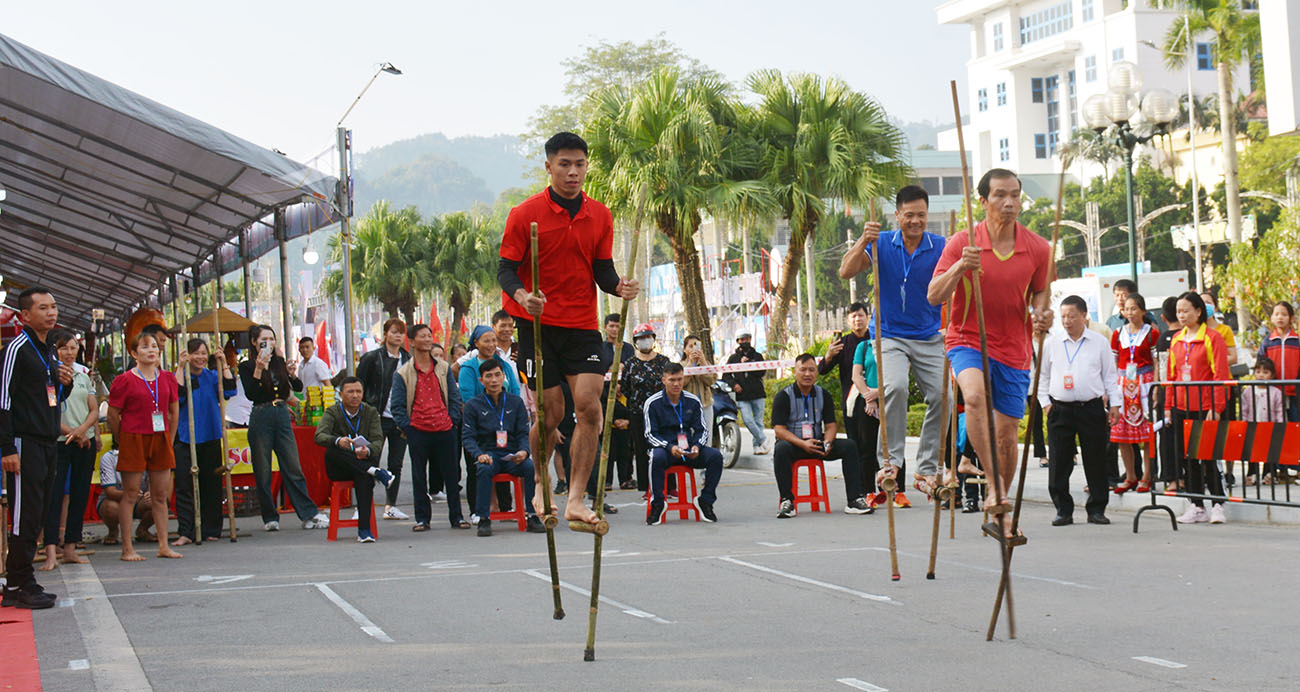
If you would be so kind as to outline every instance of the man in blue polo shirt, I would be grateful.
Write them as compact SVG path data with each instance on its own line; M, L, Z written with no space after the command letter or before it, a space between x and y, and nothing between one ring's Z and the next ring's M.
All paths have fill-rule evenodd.
M909 372L914 376L927 405L920 441L917 463L918 480L933 489L937 482L940 432L946 418L941 406L941 388L944 366L943 336L940 332L941 306L932 306L927 298L929 284L946 242L942 236L926 232L928 220L928 195L920 186L910 185L899 189L896 198L896 219L900 230L881 232L879 222L866 222L862 235L843 257L839 272L840 278L847 279L870 267L872 254L879 239L880 255L882 370L890 462L899 466L904 464Z

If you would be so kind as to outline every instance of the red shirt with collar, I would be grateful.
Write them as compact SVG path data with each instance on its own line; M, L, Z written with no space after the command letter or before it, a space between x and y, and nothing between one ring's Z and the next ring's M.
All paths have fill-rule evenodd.
M433 361L433 366L427 371L421 370L418 365L414 366L417 378L415 392L413 397L410 418L412 427L418 430L428 432L443 432L453 427L436 373L437 361Z
M547 301L541 319L543 324L567 328L594 329L598 327L596 288L593 272L593 260L612 259L613 227L611 213L605 205L584 195L578 215L571 220L567 211L550 199L547 188L510 210L503 235L499 257L520 263L518 274L526 289L533 289L530 243L530 223L538 223L538 257L542 291ZM513 298L502 293L503 308L513 316L525 320L533 319Z

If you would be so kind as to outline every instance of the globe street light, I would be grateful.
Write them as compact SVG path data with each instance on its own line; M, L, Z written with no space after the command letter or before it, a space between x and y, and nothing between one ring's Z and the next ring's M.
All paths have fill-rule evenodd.
M1142 79L1135 64L1125 61L1114 63L1108 73L1108 90L1087 99L1082 107L1085 123L1102 137L1111 140L1124 150L1129 249L1130 278L1137 283L1136 238L1136 225L1133 186L1133 152L1136 146L1147 143L1156 137L1167 133L1169 125L1178 115L1178 104L1173 94L1163 89L1153 89L1140 96Z

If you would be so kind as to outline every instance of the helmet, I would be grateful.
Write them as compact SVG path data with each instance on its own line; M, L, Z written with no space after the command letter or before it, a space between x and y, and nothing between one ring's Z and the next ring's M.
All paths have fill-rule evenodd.
M644 336L655 337L655 333L653 327L648 323L643 323L634 328L632 335L634 339L638 339Z

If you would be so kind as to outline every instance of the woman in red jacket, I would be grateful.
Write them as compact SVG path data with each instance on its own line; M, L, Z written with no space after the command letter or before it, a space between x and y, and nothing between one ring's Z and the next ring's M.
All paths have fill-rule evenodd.
M1257 356L1267 356L1277 367L1276 379L1289 380L1300 379L1300 338L1295 330L1295 310L1289 302L1280 301L1273 306L1270 317L1273 329L1269 336L1261 344ZM1287 385L1284 389L1284 409L1289 422L1300 422L1300 406L1295 385Z
M1189 291L1178 298L1177 315L1182 328L1173 338L1170 349L1167 379L1174 383L1172 396L1166 398L1165 422L1181 437L1184 420L1217 420L1221 418L1227 403L1227 387L1210 385L1184 386L1179 383L1224 380L1231 380L1227 356L1227 346L1222 336L1215 330L1207 327L1205 304L1198 294ZM1187 492L1194 494L1203 494L1208 480L1209 494L1219 497L1224 495L1222 478L1216 461L1199 461L1188 459L1183 453ZM1178 523L1226 523L1221 499L1213 499L1210 514L1205 512L1203 499L1193 499L1188 510L1178 519Z

